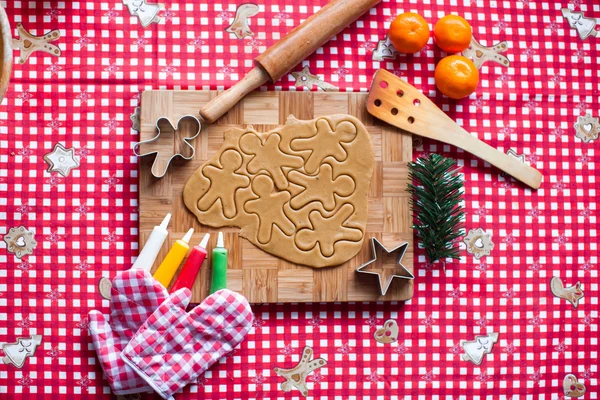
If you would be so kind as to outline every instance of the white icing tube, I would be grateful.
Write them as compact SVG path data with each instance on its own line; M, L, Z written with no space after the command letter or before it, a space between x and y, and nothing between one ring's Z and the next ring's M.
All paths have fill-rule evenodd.
M149 272L151 269L168 235L167 227L171 218L171 214L169 212L159 226L155 226L150 236L131 269L144 269Z

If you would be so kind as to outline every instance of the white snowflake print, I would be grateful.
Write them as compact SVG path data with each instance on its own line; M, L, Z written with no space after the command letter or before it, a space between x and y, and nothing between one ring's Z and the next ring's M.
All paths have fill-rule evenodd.
M369 316L367 320L364 322L372 328L374 328L378 326L380 321L376 316L377 315L371 315L373 316Z
M176 15L176 13L171 9L164 9L162 13L162 18L164 18L164 20L168 22L172 20Z
M514 344L514 342L512 342L508 344L507 345L503 350L503 352L507 353L509 355L513 355L516 351L516 347Z
M27 146L23 148L22 148L17 151L17 154L25 159L27 159L31 156L32 156L34 152L29 148L31 147Z
M133 43L134 45L138 47L138 49L139 49L143 50L145 45L148 43L148 39L144 36L139 36Z
M57 187L60 182L61 182L61 178L57 175L59 174L52 174L45 182L50 185L51 188Z
M535 166L538 161L540 160L540 156L538 156L535 152L535 150L533 150L533 152L529 155L526 156L526 161L527 161L533 166Z
M285 24L285 23L290 17L290 15L284 12L280 12L276 14L275 13L274 19L278 20L279 24Z
M593 375L591 368L587 368L582 374L582 379L587 380L591 379Z
M558 75L555 75L551 77L549 81L553 84L554 87L559 87L561 82L562 82L562 77Z
M514 288L510 288L510 289L503 293L502 296L508 300L511 300L515 298L517 294L516 293L514 290Z
M117 118L111 118L103 125L108 128L108 132L110 133L114 131L118 126L119 125L117 120L115 119Z
M510 75L506 72L502 73L503 74L498 75L497 80L500 81L502 86L507 86L508 84L511 80L512 79Z
M252 50L255 51L259 50L263 43L262 41L255 37L250 37L246 39L246 44L250 46L251 46Z
M559 344L554 348L560 355L564 354L567 349L567 346L564 341L563 342L559 342Z
M33 380L30 376L30 374L27 374L17 381L20 385L24 387L28 387L32 385L33 381Z
M449 297L452 298L452 302L456 301L457 300L461 297L462 293L459 289L460 288L453 288L453 290L449 293Z
M59 120L58 118L54 119L53 119L47 123L47 126L53 131L58 131L62 124Z
M231 78L231 74L236 71L229 65L222 67L218 72L222 74L226 78Z
M77 382L78 385L87 392L91 383L91 380L87 377L89 376L85 375L79 380Z
M420 378L423 379L426 383L427 384L432 383L436 376L433 374L433 370L429 370L431 371L426 372L426 374Z
M47 352L47 355L51 357L54 360L58 358L62 353L59 349L58 345L54 347L52 347L50 351Z
M17 323L17 327L18 326L22 328L29 328L32 324L32 323L29 318L30 317L26 317Z
M62 299L62 295L59 291L58 288L54 288L45 296L50 299L52 303L57 302L61 297Z
M540 315L541 314L536 314L533 318L529 320L529 323L535 327L539 327L543 321Z
M563 192L566 188L567 186L562 180L558 180L557 182L553 184L553 188L559 193Z
M581 6L582 3L583 5L583 0L569 0L569 4L574 6L573 9L575 10Z
M476 380L484 384L485 384L489 383L492 379L493 378L486 373L488 372L483 371L475 378Z
M558 237L554 239L554 242L558 244L560 246L558 247L566 246L566 244L569 240L564 233L560 233Z
M262 373L257 373L254 377L250 378L250 381L258 386L261 386L266 380Z
M103 15L106 17L107 17L109 22L110 22L116 19L118 15L118 11L114 8L109 10Z
M503 20L498 20L494 26L498 28L500 32L504 32L509 26L507 22Z
M588 54L583 48L578 48L573 54L577 59L579 62L583 62L585 58Z
M539 272L541 270L542 266L539 261L534 261L533 264L528 267L528 269L532 271L535 274Z
M488 263L482 262L481 263L475 266L475 269L480 272L481 275L485 275L490 268L491 267L487 264Z
M61 14L60 10L56 8L52 8L45 14L50 17L51 20L56 19L58 20L58 18Z
M50 235L45 238L46 240L50 242L51 246L59 242L62 237L58 234L58 231L54 231L50 233Z
M115 233L117 232L110 232L109 235L105 236L104 239L104 240L108 242L110 247L111 246L114 245L119 239L120 237Z
M533 374L528 377L532 380L533 380L536 385L539 385L539 381L541 380L542 376L540 369L536 370L535 370Z
M584 317L581 321L584 325L587 329L588 328L591 326L593 319L591 315L592 314L588 314L584 316Z
M32 207L28 204L28 202L23 203L25 204L20 205L17 209L18 212L22 214L26 214L31 211Z
M85 147L80 148L75 150L75 155L81 158L82 159L84 159L91 154L91 151L84 146Z
M435 321L432 314L431 314L425 318L426 319L421 320L421 324L429 328L430 327L435 323Z
M482 96L478 97L476 97L476 99L472 101L472 105L478 110L482 110L485 105L486 105L486 101L484 100Z
M549 133L554 136L555 136L557 140L562 138L564 136L565 132L561 127L556 127Z
M115 176L117 175L111 175L110 177L103 181L109 186L109 189L115 187L120 180Z
M85 35L80 38L76 40L76 42L82 49L85 48L87 49L89 45L90 45L93 43L91 39L86 35Z
M161 70L162 73L166 74L167 77L169 77L173 76L176 71L177 73L177 69L172 63L170 64L169 64L163 68Z
M484 328L489 324L489 320L487 318L483 317L481 317L476 323L480 328Z
M404 354L408 353L408 347L406 346L407 345L403 343L399 345L394 349L394 352L399 354L400 355L406 355Z
M547 25L546 28L547 29L549 30L553 33L557 33L560 26L558 22L554 21L553 21Z
M196 384L200 386L205 387L207 379L205 376L205 374L203 374L199 376L198 377L196 380Z
M590 261L589 259L588 261L584 262L585 263L581 265L580 268L581 269L584 271L584 275L590 272L593 268L594 267Z
M260 329L261 327L265 325L265 321L259 316L254 316L253 320L252 325L255 329Z
M282 350L280 350L280 353L285 355L287 357L291 355L294 351L291 345L292 344L286 344Z
M579 157L578 158L578 163L579 161L582 165L583 166L587 166L588 164L591 160L589 156L587 155L583 155Z
M76 325L79 329L86 330L89 328L89 321L88 317L85 317L79 321Z
M343 67L340 67L334 71L334 74L338 75L339 78L342 79L346 77L349 73L349 70Z
M394 70L392 71L395 76L401 77L405 75L405 74L404 70L400 69L402 68L398 66L399 67L394 68Z
M366 50L366 52L373 52L377 46L377 43L375 42L370 41L366 41L362 43L361 44L359 47Z
M575 107L575 110L577 110L579 114L583 116L588 108L588 107L587 103L583 102L579 102Z
M76 99L80 100L81 104L87 103L87 101L91 98L91 94L84 90L83 91L79 93L76 97Z
M117 62L112 62L114 63L110 63L105 69L104 67L104 71L108 72L109 76L117 75L116 74L119 70L120 72L120 67L115 63Z
M26 90L19 94L17 97L18 98L24 103L28 102L33 98L33 94L27 89Z
M508 247L513 245L516 241L512 233L510 233L502 239L502 242L506 244L507 246Z
M528 47L524 49L523 50L521 53L526 57L527 61L528 60L532 59L538 53L537 50L531 47Z
M428 261L423 264L423 269L427 272L433 271L435 265L432 263Z
M80 271L81 274L86 273L91 267L91 265L86 261L82 261L76 266L75 267L76 270Z
M75 211L77 211L80 215L81 216L85 216L90 209L86 204L87 203L83 203L76 207Z
M528 112L533 112L537 108L539 104L535 100L531 99L533 100L529 100L525 105L525 107L530 111Z
M375 383L382 379L381 378L377 373L376 371L372 371L366 378L366 380L372 383Z
M310 326L317 327L321 325L323 321L318 316L314 316L311 320L308 321L308 323Z
M462 353L463 351L463 349L460 343L456 343L450 348L449 352L455 355L458 355Z
M537 207L533 207L528 213L534 220L538 218L542 213Z
M27 273L32 269L32 265L26 260L22 261L20 261L22 262L15 267L25 273Z
M201 50L199 49L203 48L201 47L207 43L199 36L193 40L188 44L192 46L197 50Z
M229 23L229 19L233 16L232 15L229 11L224 10L226 11L222 11L219 15L218 13L217 17L222 19L223 23Z
M346 343L341 346L341 347L337 349L337 352L342 353L340 354L346 355L350 353L351 352L351 348L349 345L349 343Z
M318 385L322 380L323 382L324 378L322 374L318 371L317 371L312 374L312 375L308 377L308 380L313 382Z

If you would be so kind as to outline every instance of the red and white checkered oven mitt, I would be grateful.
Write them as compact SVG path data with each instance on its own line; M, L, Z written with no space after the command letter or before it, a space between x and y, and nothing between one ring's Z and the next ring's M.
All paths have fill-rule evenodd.
M172 399L173 394L184 387L188 383L193 381L225 355L233 350L247 335L252 325L252 311L245 297L237 293L224 289L209 296L199 305L186 313L186 309L191 299L191 293L186 287L171 294L167 300L152 314L134 336L121 354L122 359L135 370L163 399Z
M120 357L122 350L140 327L168 296L167 290L148 272L142 269L130 269L116 274L112 281L111 296L110 321L106 320L104 315L98 311L92 310L89 314L89 329L98 358L113 392L116 395L122 395L143 392L151 392L152 390Z

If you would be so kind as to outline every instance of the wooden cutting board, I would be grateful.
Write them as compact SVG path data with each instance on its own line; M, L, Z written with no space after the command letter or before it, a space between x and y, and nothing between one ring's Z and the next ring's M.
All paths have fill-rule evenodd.
M278 302L383 301L407 300L413 296L413 281L395 278L386 295L381 297L377 275L355 273L356 268L372 259L371 238L375 237L390 249L407 240L410 245L402 261L403 265L413 273L413 246L412 215L409 208L409 195L406 190L408 179L407 161L412 160L412 135L372 118L366 111L367 93L295 92L254 92L246 97L216 123L211 125L203 125L200 135L191 142L197 151L192 161L174 160L164 178L156 179L151 175L150 170L154 156L140 157L139 198L140 220L140 246L144 244L153 229L169 211L173 216L169 227L170 235L153 268L153 272L174 241L181 238L190 227L196 229L191 244L197 245L206 232L212 233L208 248L209 253L193 288L193 302L199 302L207 296L210 282L210 251L216 244L216 232L223 231L229 252L228 287L245 295L251 303ZM371 134L375 157L375 167L370 189L367 230L363 246L359 254L341 266L318 269L293 264L266 253L237 235L238 228L214 228L201 225L186 208L182 199L183 188L190 175L216 152L223 142L223 132L232 127L243 127L252 124L257 131L268 131L283 125L291 113L301 120L340 113L353 115L361 120ZM175 123L184 114L198 115L199 108L217 95L218 91L147 91L142 94L141 121L141 141L156 137L156 120L164 115Z

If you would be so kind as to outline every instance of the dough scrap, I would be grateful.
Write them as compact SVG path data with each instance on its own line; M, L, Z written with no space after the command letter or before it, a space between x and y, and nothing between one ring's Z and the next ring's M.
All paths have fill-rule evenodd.
M235 128L225 132L223 145L215 155L192 174L185 186L183 195L186 206L202 224L215 227L234 226L241 228L240 235L267 252L291 262L317 268L342 264L357 254L361 249L367 222L368 193L374 165L374 158L370 135L360 121L350 115L334 115L301 122L291 115L284 126L274 131L261 133L250 127L245 129Z

